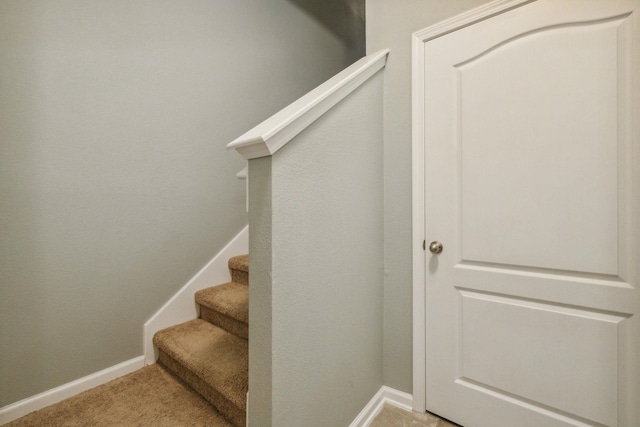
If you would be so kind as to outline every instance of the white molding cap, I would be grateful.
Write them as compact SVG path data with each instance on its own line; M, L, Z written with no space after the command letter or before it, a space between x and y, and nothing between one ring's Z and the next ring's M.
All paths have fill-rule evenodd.
M246 165L243 169L236 174L236 178L243 180L247 178L248 174L248 168Z
M371 54L359 60L266 120L227 145L227 149L234 149L247 160L272 155L299 133L366 81L378 71L386 65L386 58L390 50L386 49Z
M423 42L428 41L489 18L528 3L534 2L538 0L495 0L489 3L484 4L468 11L437 23L426 28L413 33L413 37Z

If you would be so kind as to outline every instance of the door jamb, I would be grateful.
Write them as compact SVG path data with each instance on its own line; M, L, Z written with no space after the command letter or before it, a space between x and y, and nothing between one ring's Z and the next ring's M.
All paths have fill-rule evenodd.
M425 60L423 44L428 41L537 0L497 0L435 24L412 34L412 185L412 228L413 292L413 411L426 412L426 357L428 346L426 342L426 257L423 245L426 241L425 228L425 184L426 176L425 165L424 92L425 84L424 80Z

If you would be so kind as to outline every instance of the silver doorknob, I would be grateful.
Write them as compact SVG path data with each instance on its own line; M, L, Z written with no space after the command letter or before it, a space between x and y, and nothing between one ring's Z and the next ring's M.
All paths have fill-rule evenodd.
M443 244L437 241L434 241L429 244L429 249L431 253L436 254L440 254L443 250Z

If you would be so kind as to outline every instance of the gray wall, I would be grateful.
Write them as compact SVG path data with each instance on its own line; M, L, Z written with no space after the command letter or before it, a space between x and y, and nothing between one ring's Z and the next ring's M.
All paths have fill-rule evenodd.
M140 0L2 0L0 8L0 407L142 354L142 324L246 224L244 185L233 176L244 165L237 153L224 151L225 144L344 67L348 49L333 33L287 0L192 0L170 1Z
M348 426L382 385L382 249L382 93L383 77L382 70L271 157L250 161L250 248L251 258L250 297L250 424L264 426Z
M250 314L249 323L249 386L250 392L248 404L249 410L249 425L272 426L272 365L272 322L273 316L272 279L273 243L272 210L273 206L272 187L272 157L264 157L249 161L249 244L250 260L249 283L249 310Z
M384 294L384 384L399 390L412 393L412 319L411 168L411 33L487 2L489 0L457 0L453 1L431 0L366 0L367 52L373 52L385 48L391 49L385 73L384 162L384 256L385 281Z
M346 60L349 64L365 56L366 51L365 18L365 0L288 0L301 8L308 13L344 42L347 47L347 56Z

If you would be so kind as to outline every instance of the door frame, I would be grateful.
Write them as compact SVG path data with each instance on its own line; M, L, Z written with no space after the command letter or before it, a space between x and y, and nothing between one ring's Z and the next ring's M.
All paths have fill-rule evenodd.
M425 155L424 90L425 86L424 77L425 66L424 43L449 33L537 0L496 0L418 31L412 34L412 202L412 236L413 292L413 411L426 412L426 357L428 346L426 342L426 261L424 245L427 237L425 233Z

